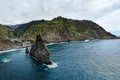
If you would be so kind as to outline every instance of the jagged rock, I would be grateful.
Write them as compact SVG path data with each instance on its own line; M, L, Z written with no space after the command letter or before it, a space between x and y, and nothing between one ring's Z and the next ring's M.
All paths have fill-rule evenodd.
M31 56L40 62L44 64L48 64L46 65L52 64L50 60L50 53L45 45L44 41L43 40L40 35L37 35L36 37L36 41L34 45L31 46L31 49L29 55Z
M25 53L28 54L29 54L29 50L27 46L26 49Z

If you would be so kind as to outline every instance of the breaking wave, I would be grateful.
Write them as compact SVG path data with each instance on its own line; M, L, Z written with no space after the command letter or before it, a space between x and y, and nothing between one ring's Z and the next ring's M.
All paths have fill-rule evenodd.
M56 43L50 43L45 45L49 46L48 45L58 44Z
M86 39L88 40L84 40L84 42L87 42L91 40Z
M19 48L21 49L13 49L2 51L0 51L0 54L3 53L15 51L23 49L24 48Z
M12 61L9 59L4 58L3 60L2 58L2 62L6 63Z
M57 63L53 62L52 61L52 65L45 65L49 68L54 68L58 67Z

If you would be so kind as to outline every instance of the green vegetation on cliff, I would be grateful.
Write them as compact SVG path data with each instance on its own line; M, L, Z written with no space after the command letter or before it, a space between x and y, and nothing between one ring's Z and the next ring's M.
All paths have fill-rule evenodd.
M6 39L10 39L15 38L17 33L12 29L9 27L5 27L7 26L0 25L0 37Z
M95 23L91 21L87 20L74 20L61 17L57 17L52 20L48 21L43 20L39 21L35 21L25 24L21 26L20 26L16 29L19 34L20 35L22 39L33 40L35 40L36 35L41 34L41 35L46 42L55 42L66 41L77 40L94 39L105 39L116 38L116 36L112 35L113 34L107 32L101 27Z
M0 41L1 47L0 45L0 50L13 47L16 44L10 40L13 39L19 40L19 39L24 41L25 40L30 40L35 41L35 39L36 35L40 34L44 40L44 41L49 43L50 42L56 42L71 41L91 39L110 39L117 38L117 37L106 31L100 26L97 24L91 21L87 20L77 20L69 19L61 17L57 17L52 20L46 21L47 20L34 21L24 24L12 26L10 29L11 25L10 27L6 26L0 25ZM15 29L14 31L12 28L15 28ZM16 29L15 27L17 27Z
M0 26L0 50L4 50L4 49L13 47L13 43L9 40L16 37L16 35L15 31L8 27L1 25Z

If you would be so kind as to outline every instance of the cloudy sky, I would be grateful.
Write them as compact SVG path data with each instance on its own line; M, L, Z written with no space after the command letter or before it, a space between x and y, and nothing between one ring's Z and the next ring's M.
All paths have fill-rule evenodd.
M78 19L80 20L87 19L91 20L99 24L103 27L108 31L120 31L120 0L0 0L0 22L1 24L5 24L10 25L23 23L28 22L32 20L48 19L46 20L48 20L58 16L61 16L69 18Z

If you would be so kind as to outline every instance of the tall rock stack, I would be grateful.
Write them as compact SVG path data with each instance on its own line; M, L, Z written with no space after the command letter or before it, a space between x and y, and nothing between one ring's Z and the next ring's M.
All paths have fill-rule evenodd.
M29 55L31 56L41 63L49 65L53 63L50 61L50 53L46 46L44 41L40 35L37 35L36 37L36 41L34 45L31 46L31 49Z

